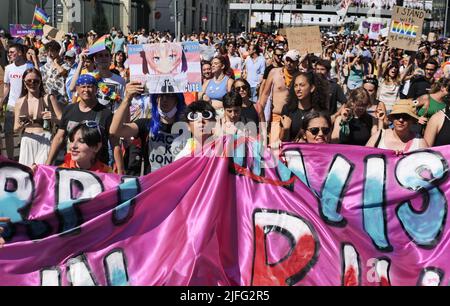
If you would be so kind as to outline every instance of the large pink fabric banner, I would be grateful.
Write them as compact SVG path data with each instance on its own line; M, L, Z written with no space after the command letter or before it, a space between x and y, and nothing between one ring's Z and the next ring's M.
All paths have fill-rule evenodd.
M0 215L12 218L3 235L9 240L0 251L0 285L375 285L447 285L450 268L447 199L450 195L448 177L448 147L440 147L399 156L390 151L353 146L329 145L288 144L284 146L281 161L271 159L267 151L261 156L258 142L244 144L234 149L235 157L211 157L211 151L206 151L204 157L187 157L144 177L136 178L41 166L34 175L26 167L4 160L0 161Z

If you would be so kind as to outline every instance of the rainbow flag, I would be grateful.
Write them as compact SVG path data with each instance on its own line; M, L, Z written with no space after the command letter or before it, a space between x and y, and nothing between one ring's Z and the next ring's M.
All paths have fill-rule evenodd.
M41 24L45 24L49 21L49 17L43 9L36 6L35 9L34 16L33 18Z
M107 34L99 38L89 49L89 55L102 51L106 49L107 39L110 36Z
M405 36L416 37L419 29L419 27L410 23L405 22L393 21L391 31L393 33L403 35Z
M240 79L242 77L241 74L241 70L239 69L233 69L234 76L235 80Z

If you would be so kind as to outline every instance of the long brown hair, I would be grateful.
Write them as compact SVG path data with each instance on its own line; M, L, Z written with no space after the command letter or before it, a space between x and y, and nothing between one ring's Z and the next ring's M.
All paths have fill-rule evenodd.
M22 77L22 91L20 97L24 97L24 96L28 95L28 90L25 83L25 78L28 74L33 73L34 73L37 75L40 80L39 91L39 98L40 98L44 97L46 93L44 88L42 76L39 70L35 68L28 68L24 73Z
M430 94L432 94L436 93L442 89L443 88L447 88L447 89L450 93L450 78L447 78L443 77L441 78L433 84L430 90Z

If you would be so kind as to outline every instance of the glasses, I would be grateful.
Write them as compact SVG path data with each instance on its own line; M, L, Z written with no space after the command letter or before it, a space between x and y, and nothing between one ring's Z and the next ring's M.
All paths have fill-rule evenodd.
M30 79L23 81L28 85L35 85L40 84L41 81L38 79Z
M247 90L247 86L243 85L244 86L237 86L234 88L236 92L238 92L242 90L246 91Z
M275 53L273 54L279 57L285 56L284 55L284 53Z
M393 120L398 120L403 119L405 121L409 120L412 117L406 114L395 114L391 115L391 117Z
M312 134L315 136L317 136L321 130L324 135L328 135L330 132L332 130L328 127L314 127L312 128L308 128L307 130Z
M99 134L102 135L99 124L95 121L91 120L84 120L79 123L79 125L84 125L89 128L96 128Z
M198 112L189 112L187 116L187 119L190 121L196 121L202 119L208 120L212 119L214 115L213 114L211 111L205 110L206 111Z

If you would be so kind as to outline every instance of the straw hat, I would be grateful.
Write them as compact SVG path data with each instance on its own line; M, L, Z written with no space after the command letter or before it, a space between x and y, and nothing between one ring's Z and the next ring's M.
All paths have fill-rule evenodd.
M415 106L412 101L413 100L407 99L400 99L393 105L392 110L389 114L388 117L390 121L394 121L391 117L392 115L399 114L406 114L415 119L418 120L419 118L416 114L416 110Z

